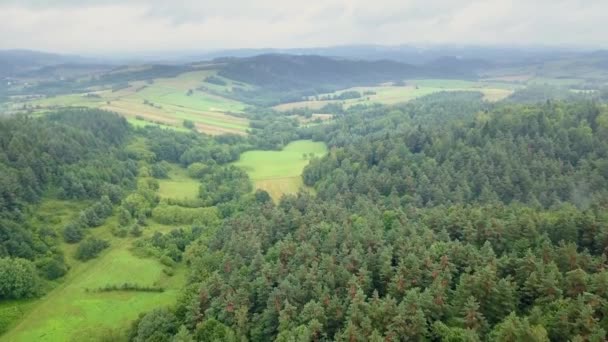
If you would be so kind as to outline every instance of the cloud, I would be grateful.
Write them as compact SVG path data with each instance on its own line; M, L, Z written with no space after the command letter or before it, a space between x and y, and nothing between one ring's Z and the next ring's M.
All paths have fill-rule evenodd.
M366 43L383 44L422 43L576 45L607 47L605 17L608 12L608 0L514 0L510 1L500 0L311 0L299 3L280 0L228 0L216 1L174 0L170 2L161 0L132 0L128 1L108 0L0 0L0 48L24 48L64 52L125 52L171 50L197 50L245 47L304 47Z

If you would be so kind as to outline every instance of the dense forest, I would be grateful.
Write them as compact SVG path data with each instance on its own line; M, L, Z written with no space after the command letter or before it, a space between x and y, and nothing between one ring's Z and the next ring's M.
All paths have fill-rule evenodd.
M605 106L592 102L545 102L537 104L487 104L475 93L448 94L443 93L397 107L356 107L334 123L304 129L299 133L326 141L331 148L329 156L313 160L304 173L305 182L316 189L316 196L304 194L285 197L276 205L261 192L240 198L241 207L223 220L216 233L192 240L179 258L190 267L189 282L177 307L152 311L133 324L130 338L135 341L193 340L310 341L332 340L343 341L605 341L608 322L608 273L605 268L608 255L608 221L606 196L608 175L608 112Z
M197 212L196 217L188 219L187 214L165 203L161 203L153 190L159 188L155 179L166 176L166 162L177 163L196 171L193 177L206 180L199 200L184 204L194 207L222 205L221 211L227 213L232 210L229 201L251 190L246 173L225 164L237 159L242 150L251 148L251 144L238 137L224 137L217 139L194 133L184 134L153 127L135 130L119 115L99 110L85 109L67 109L40 117L17 116L0 119L0 255L3 271L0 280L0 299L17 299L40 295L48 286L47 280L59 279L68 272L64 254L59 244L62 240L70 244L79 243L75 258L81 260L93 258L107 246L107 241L87 238L87 230L100 226L115 212L121 213L121 224L117 232L139 230L152 215L161 222L178 223L207 222L210 216L218 216L215 212ZM63 200L76 200L91 204L80 212L79 216L59 231L48 228L57 218L36 214L36 206L43 198L55 198ZM153 141L144 147L132 143L141 139ZM43 224L32 224L33 219Z
M511 341L605 341L608 323L608 200L608 108L592 99L522 103L515 98L491 105L477 92L438 93L403 105L354 106L335 115L335 119L325 124L302 127L293 118L267 109L251 109L251 135L213 137L152 127L134 128L116 114L90 109L63 110L40 117L14 116L0 121L0 300L41 296L55 280L69 272L59 243L78 244L74 257L85 262L102 253L110 243L87 234L111 215L119 216L115 236L136 236L135 249L166 264L182 263L188 267L187 282L176 305L148 312L132 323L126 338L133 341ZM303 182L315 192L285 196L275 203L263 189L254 192L246 172L229 164L250 149L280 149L297 138L324 141L331 150L324 158L313 158L303 172ZM37 203L47 197L88 201L89 205L59 232L31 223ZM167 177L170 164L182 166L201 185L195 200L162 200L157 196L158 180ZM141 236L150 220L175 227L170 232ZM122 290L132 290L137 286L124 283ZM152 286L141 291L163 291ZM114 340L114 334L99 339Z
M0 256L36 261L43 272L51 279L63 275L65 271L62 255L55 245L54 232L42 227L29 226L29 204L38 202L45 192L53 187L59 197L86 200L104 198L115 203L120 202L124 192L134 186L138 165L122 156L118 147L125 142L130 128L124 118L97 111L86 113L74 111L51 114L43 120L26 117L17 117L0 120L0 227Z

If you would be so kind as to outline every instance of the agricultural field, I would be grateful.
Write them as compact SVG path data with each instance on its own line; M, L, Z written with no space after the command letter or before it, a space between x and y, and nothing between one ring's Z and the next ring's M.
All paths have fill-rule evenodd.
M77 106L103 109L115 112L125 116L132 122L137 118L141 123L134 124L144 126L144 122L174 128L183 128L183 121L188 120L193 122L196 130L213 135L230 133L235 134L246 134L249 127L248 121L244 116L245 104L220 95L228 92L234 87L249 88L250 86L242 84L237 85L230 80L222 79L227 85L217 85L203 81L216 73L212 70L187 72L172 78L158 78L150 82L142 81L131 82L128 87L120 89L92 89L90 93L64 95L33 100L26 103L37 111L42 111L58 107Z
M13 322L2 322L9 327L8 332L0 337L0 341L92 341L103 331L127 327L129 322L137 318L139 314L156 307L174 303L184 281L185 270L177 267L173 276L166 275L163 271L164 266L157 259L139 257L130 250L134 238L116 238L111 233L111 228L118 224L116 217L110 217L102 227L91 229L92 235L110 241L110 246L94 259L84 263L72 258L77 245L62 243L61 247L65 253L70 270L57 286L37 301L16 301L3 303L0 307L0 315L4 317L9 316ZM34 220L45 222L54 228L59 229L82 209L86 207L86 202L64 201L49 199L43 201L37 208L37 216ZM129 282L144 286L163 287L164 292L100 292L90 291L109 285L117 285ZM156 231L168 231L168 227L151 222L144 232L145 237Z
M371 104L375 103L386 104L393 104L407 102L420 97L443 91L479 91L484 95L484 99L488 101L498 101L507 97L516 89L516 85L503 82L480 82L457 80L416 80L406 81L404 86L384 85L369 87L355 87L328 94L322 94L318 97L338 95L347 91L356 91L364 95L360 98L344 100L317 100L311 99L304 101L281 104L274 107L276 110L283 111L291 110L299 108L320 109L327 104L332 103L341 103L345 109L358 104ZM364 92L372 92L376 94L365 95Z
M159 195L161 198L182 200L180 199L194 199L198 197L200 182L189 177L186 170L177 165L173 165L169 173L169 178L159 180Z
M255 188L264 190L268 192L274 200L280 199L282 195L295 193L304 186L301 175L304 168L309 162L311 155L315 157L321 157L327 153L327 148L325 144L321 142L314 142L310 140L302 140L289 143L282 151L249 151L242 154L239 160L233 164L242 168L248 172L250 178L253 180Z

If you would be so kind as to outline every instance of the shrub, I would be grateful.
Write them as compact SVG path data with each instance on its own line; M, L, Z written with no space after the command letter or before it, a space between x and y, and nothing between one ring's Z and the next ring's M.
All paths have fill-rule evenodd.
M67 273L68 269L64 262L63 257L56 257L54 258L48 257L38 260L36 263L36 265L40 271L40 272L46 279L53 280L59 278L63 276Z
M108 241L95 238L88 238L80 243L76 251L75 257L79 260L86 261L94 258L98 256L101 251L109 247L109 243Z
M186 128L190 129L194 129L195 128L195 124L190 120L184 120L183 122L183 126Z
M152 177L159 179L163 179L168 178L168 175L170 168L169 164L165 161L161 161L163 162L153 164L150 169L150 170Z
M212 207L208 208L185 208L178 206L172 206L164 204L161 204L152 211L152 216L155 221L162 224L191 224L195 222L199 222L206 225L214 225L219 219L219 214L216 208Z
M129 229L126 227L122 226L112 227L112 234L117 237L123 238L127 236L129 233Z
M160 257L160 262L164 265L170 267L174 267L175 265L175 264L174 260L170 257L166 255L164 255Z
M17 299L33 297L40 293L41 282L34 264L29 260L18 258L0 258L0 299Z
M210 167L204 164L197 162L195 162L188 166L188 175L193 178L201 178L206 174L210 172Z
M133 236L136 237L138 237L142 235L142 231L139 225L138 224L134 224L136 225L133 225L129 233Z
M164 292L164 288L160 287L146 286L139 285L134 283L125 283L121 284L109 284L99 288L91 290L87 289L86 291L99 292L113 292L117 291L134 292L157 292L159 293Z
M83 229L76 223L70 223L65 227L63 231L63 235L64 241L71 244L80 242L83 238L85 233Z
M222 86L226 86L227 84L227 82L220 78L212 75L205 78L205 82L213 84Z

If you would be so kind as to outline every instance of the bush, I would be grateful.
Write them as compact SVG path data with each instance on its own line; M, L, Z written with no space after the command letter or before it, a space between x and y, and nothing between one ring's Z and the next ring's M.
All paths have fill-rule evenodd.
M41 282L34 264L29 260L18 258L0 258L0 299L17 299L33 297L40 293Z
M168 178L168 174L170 169L170 165L165 161L161 161L163 162L153 164L150 169L150 170L152 177L159 179L164 179Z
M63 276L67 273L68 269L64 262L62 257L57 257L53 258L49 257L48 258L44 258L37 261L36 265L40 271L40 272L46 279L53 280L59 278Z
M213 84L222 86L226 86L227 84L227 82L220 78L212 75L205 78L205 82Z
M270 196L266 191L259 189L255 191L255 198L256 202L263 204L267 203L272 201L272 200Z
M206 208L185 208L178 206L172 206L164 204L161 204L152 211L152 216L155 221L162 224L191 224L195 222L199 222L205 225L213 225L217 223L219 219L219 214L216 208L212 207Z
M109 284L99 288L91 290L87 289L86 291L99 292L114 292L118 291L131 292L155 292L160 293L164 292L164 288L160 287L143 286L133 283L124 283L119 285L117 284Z
M123 238L127 236L129 234L129 230L127 227L121 226L117 226L119 227L113 227L112 232L113 235L117 237Z
M164 265L170 267L174 267L175 265L175 261L170 257L166 255L164 255L160 257L160 262Z
M201 178L206 174L210 172L210 168L206 165L198 162L195 162L188 166L188 175L192 178Z
M101 251L109 247L110 245L108 241L95 238L89 238L81 242L76 251L75 258L82 261L86 261L94 258L98 256Z
M129 211L125 209L122 209L119 214L119 224L123 226L125 226L129 224L131 222L132 218L132 217Z
M139 225L138 224L134 224L129 233L134 237L138 237L142 235L142 231Z
M184 120L183 122L183 126L186 128L190 129L194 129L195 128L195 124L190 120Z
M65 242L71 244L80 242L83 238L85 233L83 229L76 223L70 223L64 228L63 233L63 237Z

